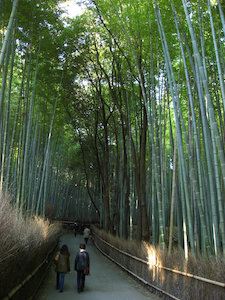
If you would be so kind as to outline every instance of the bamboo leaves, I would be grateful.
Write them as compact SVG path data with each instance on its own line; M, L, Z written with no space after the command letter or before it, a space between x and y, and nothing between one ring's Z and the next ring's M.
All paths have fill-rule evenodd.
M179 6L178 1L158 1L143 3L126 1L118 2L108 1L111 7L107 11L107 4L99 0L94 2L100 20L107 32L118 45L118 50L121 55L117 59L121 65L129 61L128 68L132 74L132 78L124 74L125 81L117 80L118 86L111 82L108 88L121 95L120 84L129 96L121 98L119 109L127 106L127 98L134 108L133 112L129 112L129 122L132 157L134 175L138 164L137 147L141 141L141 126L136 126L143 123L144 110L140 115L137 107L144 104L147 114L147 136L148 150L145 154L146 163L150 162L151 170L147 172L148 183L147 204L149 215L148 215L153 242L164 243L164 235L170 223L170 229L174 223L178 228L179 236L183 230L183 238L179 237L179 242L183 243L187 258L189 245L193 253L219 254L224 237L224 214L222 200L225 170L224 159L223 122L221 117L224 111L224 58L222 54L224 50L222 39L215 29L214 19L220 12L221 22L215 25L224 29L224 19L220 1L218 1L218 11L212 10L210 1L206 4L200 1L192 4L182 1L183 6ZM173 170L167 157L172 157L176 150L178 154L176 170L179 176L173 176L173 184L171 174ZM141 91L139 99L135 93L130 97L130 86L139 85ZM214 77L220 84L216 86L208 72L214 69ZM177 141L175 150L172 142L168 147L168 136L173 142L175 133ZM168 97L168 107L164 104L164 110L162 103L165 99L166 90ZM167 122L168 109L172 119ZM139 193L136 179L135 193ZM143 225L139 221L138 226L141 231ZM105 69L104 74L108 81L109 77ZM113 70L117 71L117 64L113 65ZM122 36L118 36L117 31L122 31ZM162 17L161 12L166 5L168 14L164 8ZM149 36L146 28L150 24ZM114 27L112 20L118 20ZM124 47L124 39L129 47ZM167 211L171 206L171 216ZM205 40L206 35L213 38ZM134 21L134 9L137 14ZM102 63L99 55L98 64ZM172 232L170 238L170 250L171 246ZM171 196L174 202L170 205ZM108 14L109 10L111 14L111 20ZM176 208L174 215L172 207ZM139 78L133 83L134 78ZM169 89L165 84L169 83ZM143 10L149 12L144 14Z
M44 99L42 95L44 87L44 83L41 79L40 72L44 63L50 69L45 57L46 54L45 49L41 49L40 45L43 35L52 34L44 30L43 24L37 24L36 28L28 26L36 22L37 18L26 20L26 18L21 18L21 11L25 10L23 0L17 15L17 27L13 26L19 0L14 0L11 6L7 4L7 9L12 8L11 15L9 18L7 30L4 37L4 28L2 28L3 40L0 57L1 81L0 117L1 133L0 145L1 169L1 189L11 192L12 199L21 213L40 214L45 217L46 206L54 194L56 202L59 195L58 193L57 178L64 178L65 174L57 169L60 165L61 156L54 160L55 153L59 151L58 147L53 147L56 143L54 138L49 138L56 128L53 125L56 108L54 103L53 115L50 112L55 95L60 93L60 76L63 72L59 69L60 61L55 57L51 57L51 62L55 60L56 64L54 72L55 81L54 88ZM55 20L56 13L53 9L52 4L40 3L30 3L32 6L32 14L37 16L38 10L42 11L42 4L47 8L49 20L43 20L46 27L51 27L51 21ZM62 184L68 196L70 180ZM52 190L48 192L48 188L50 177L55 184L52 185ZM57 25L55 22L56 31L61 29L61 22L59 19ZM41 37L38 44L35 36ZM51 161L55 161L56 166L51 165ZM49 38L48 42L51 43L54 38ZM0 13L3 4L0 1ZM56 177L56 171L62 175ZM49 132L45 132L45 128L49 128ZM43 106L46 108L43 115ZM58 130L60 136L63 132Z

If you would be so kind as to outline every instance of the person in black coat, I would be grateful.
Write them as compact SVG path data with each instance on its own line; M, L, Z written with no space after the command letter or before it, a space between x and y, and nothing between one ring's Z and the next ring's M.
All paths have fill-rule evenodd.
M83 292L85 284L85 275L87 275L89 274L90 262L89 255L87 251L84 249L86 248L85 244L80 244L80 249L76 256L75 261L75 265L74 267L77 272L77 287L78 293Z

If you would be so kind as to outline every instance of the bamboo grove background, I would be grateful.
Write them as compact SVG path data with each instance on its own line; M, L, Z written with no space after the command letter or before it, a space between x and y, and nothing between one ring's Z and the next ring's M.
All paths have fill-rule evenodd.
M56 33L61 21L56 22L60 14L57 10L53 10L56 4L56 0L48 3L24 1L1 1L0 5L1 19L1 30L2 42L0 62L1 72L1 94L0 98L1 108L1 179L0 184L2 189L10 192L13 202L21 212L27 211L31 215L35 214L44 217L46 212L50 216L61 217L68 212L70 200L76 193L80 193L80 189L75 186L74 179L75 174L69 173L64 163L68 157L63 152L63 145L64 123L57 124L56 116L58 108L57 104L60 97L60 91L62 79L62 67L57 59L58 52L54 54L46 66L44 61L48 60L54 49L49 50L46 41L53 33L48 31L50 27L56 26ZM49 69L55 62L56 66L49 77ZM29 19L31 14L33 18Z
M83 15L74 19L63 18L58 1L24 0L5 1L0 1L1 26L1 50L0 59L1 77L0 114L1 188L11 192L13 202L21 212L96 221L105 229L122 237L150 240L153 245L168 246L170 252L174 243L173 237L176 233L178 246L183 247L187 258L189 248L196 255L222 255L225 250L224 204L225 180L224 129L225 90L224 79L225 5L223 1L177 1L173 0L143 1L94 0L85 2L87 9Z

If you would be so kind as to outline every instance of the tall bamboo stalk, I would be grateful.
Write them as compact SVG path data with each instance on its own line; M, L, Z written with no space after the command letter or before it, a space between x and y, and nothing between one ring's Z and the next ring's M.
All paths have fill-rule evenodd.
M191 211L190 207L189 198L188 184L187 177L187 170L183 146L181 129L180 120L177 109L177 103L179 102L179 98L177 92L176 85L169 53L168 48L167 42L165 37L165 33L163 27L160 14L159 8L155 1L155 9L156 17L160 35L161 37L164 54L167 68L167 72L169 80L171 94L172 98L176 124L177 134L178 149L178 153L180 157L181 168L182 172L184 186L185 206L187 210L187 217L188 223L187 221L188 232L190 237L189 239L193 253L195 252L193 230Z
M13 5L9 21L7 28L6 35L5 35L3 43L0 54L0 69L1 71L4 62L6 50L7 50L8 43L10 43L11 36L12 36L14 20L16 15L17 9L18 4L19 0L14 0L13 3Z

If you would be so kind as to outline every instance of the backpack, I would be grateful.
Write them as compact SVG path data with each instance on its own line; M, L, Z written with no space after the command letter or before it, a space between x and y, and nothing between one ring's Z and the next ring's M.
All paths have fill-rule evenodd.
M82 252L78 254L77 264L76 265L76 269L79 271L81 271L85 269L87 265L87 254L84 252Z

